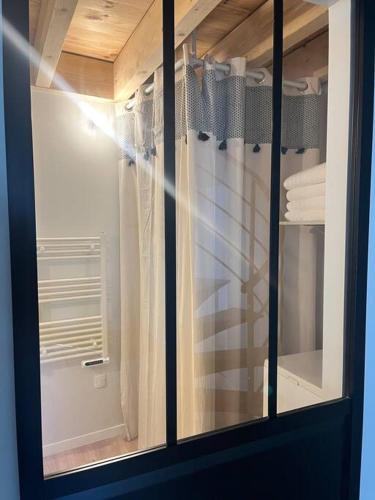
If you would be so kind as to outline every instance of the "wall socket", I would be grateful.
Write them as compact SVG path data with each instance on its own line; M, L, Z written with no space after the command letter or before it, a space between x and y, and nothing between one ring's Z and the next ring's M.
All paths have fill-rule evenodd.
M106 387L107 384L106 375L105 373L101 374L98 374L94 376L94 388L98 389Z

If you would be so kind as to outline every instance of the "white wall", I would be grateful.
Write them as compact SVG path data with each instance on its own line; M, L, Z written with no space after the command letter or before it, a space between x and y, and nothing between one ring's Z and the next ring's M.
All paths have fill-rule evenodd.
M351 0L339 0L329 10L329 49L327 122L326 218L325 233L324 280L323 326L323 385L325 393L325 399L333 399L342 396L344 333L344 305L346 226L346 208L348 153L350 91L351 23Z
M6 165L5 158L3 92L2 37L0 37L0 284L0 408L0 497L5 500L15 500L19 498L16 441L15 407L14 394L13 351L12 340L11 297L9 238L7 194Z
M79 359L42 365L42 396L43 442L46 453L52 453L121 433L122 417L120 405L119 368L120 338L119 278L118 183L117 148L114 142L97 127L90 125L89 120L69 94L33 88L32 93L32 106L37 230L38 237L95 236L105 231L107 244L108 325L110 365L102 367L81 368ZM88 105L110 121L114 119L112 103L92 98L79 97L81 103ZM107 387L100 389L94 389L94 374L105 373L107 377Z

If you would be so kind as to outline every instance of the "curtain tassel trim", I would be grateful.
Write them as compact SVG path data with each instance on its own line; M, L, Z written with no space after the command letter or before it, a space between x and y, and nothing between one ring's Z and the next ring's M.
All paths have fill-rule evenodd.
M306 149L303 147L298 149L295 152L295 154L304 154ZM288 152L288 148L286 147L281 147L281 153L284 155Z
M209 135L201 131L199 131L198 135L198 139L202 141L206 141L210 139Z
M226 140L223 140L219 145L218 149L221 151L223 151L227 149L227 144Z

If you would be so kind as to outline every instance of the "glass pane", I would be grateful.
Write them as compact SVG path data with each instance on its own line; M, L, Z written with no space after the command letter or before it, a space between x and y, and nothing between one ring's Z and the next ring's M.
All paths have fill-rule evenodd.
M268 276L270 177L272 126L272 79L269 67L272 61L273 2L256 10L264 1L223 3L200 22L192 36L177 50L176 59L179 69L176 74L176 151L177 233L177 271L178 383L178 437L183 438L262 417L265 413L264 402L264 362L268 355ZM181 5L176 1L176 36L180 34ZM243 6L235 14L233 4ZM214 33L212 26L220 26Z
M147 18L151 1L135 1L133 10L124 9L123 2L98 2L89 0L55 13L47 11L54 2L44 2L42 12L31 2L31 41L46 59L42 65L33 57L32 114L35 178L41 365L44 471L46 475L160 445L165 442L164 217L162 114L161 110L163 92L161 76L162 33L160 3L153 7L152 19ZM145 46L145 36L140 21L147 22L147 36L154 42L149 48L150 53L157 48L158 55L150 64L149 54L136 52L133 46ZM49 46L49 37L58 37L64 24L61 55ZM57 32L55 14L61 20ZM49 34L40 32L42 24ZM153 82L153 88L147 90L149 82ZM53 68L54 56L59 63Z
M287 41L284 48L284 78L289 81L284 84L281 168L280 259L279 305L278 411L282 412L322 402L342 396L344 283L347 160L348 154L350 40L350 2L338 2L330 8L300 0L284 3L284 36L296 21L296 15L309 17L303 28L303 35L296 46L290 48Z

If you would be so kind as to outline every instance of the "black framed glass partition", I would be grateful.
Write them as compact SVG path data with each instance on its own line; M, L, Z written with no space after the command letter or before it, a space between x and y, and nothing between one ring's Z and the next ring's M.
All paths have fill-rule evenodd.
M72 16L57 68L50 83L45 81L48 76L48 57L35 67L33 60L31 70L36 76L31 92L36 218L43 451L45 475L54 474L102 460L160 446L166 442L165 393L165 310L164 287L165 267L164 244L164 164L163 141L154 140L154 126L163 136L163 71L161 66L154 74L154 99L146 91L147 83L128 90L121 86L121 91L136 95L129 101L108 99L78 93L73 83L68 83L63 74L65 59L83 57L68 53L78 31L80 21L86 14L84 6L77 5ZM155 27L162 50L162 3L153 9L157 20ZM128 50L125 46L117 63L125 73ZM120 22L137 25L133 13L124 12ZM48 3L40 8L39 19L47 15ZM40 36L38 23L34 44L37 49ZM97 50L91 43L86 52Z
M331 7L315 6L315 16L322 29L310 39L300 51L291 51L288 42L284 46L282 122L279 274L278 412L283 412L341 397L343 393L344 371L344 305L346 237L347 226L348 134L350 119L351 24L349 4L337 3ZM284 30L292 20L286 3L284 9ZM308 7L302 0L297 7L302 10Z
M361 209L367 214L369 199L350 191L347 204L346 188L360 186L358 151L360 139L351 128L353 98L363 98L353 77L364 78L361 54L354 51L353 39L364 13L342 0L329 7L301 0L238 1L234 7L218 0L187 2L135 2L125 8L120 2L102 8L94 2L71 2L70 9L56 10L47 2L39 12L34 2L17 1L4 3L4 84L12 265L17 417L21 481L25 499L39 490L41 497L53 498L100 486L244 444L277 437L333 418L351 419L352 392L342 384L356 371L352 360L343 368L347 347L356 345L353 322L356 312L348 306L348 295L359 293L353 280L353 265L363 274L367 268L350 245L361 239L351 218ZM314 181L299 183L316 166ZM58 50L48 40L61 36ZM364 120L359 108L354 109L356 120ZM306 210L320 217L306 219ZM351 142L358 146L350 158ZM23 147L14 140L16 130Z
M209 14L176 52L176 176L177 338L177 397L178 405L177 434L180 439L263 418L263 395L268 393L263 374L263 367L269 351L269 307L270 201L273 107L272 72L265 65L260 65L254 56L258 44L267 39L267 64L272 66L274 5L270 1L266 10L238 12L237 27L223 41L221 37L228 29L231 6L223 5ZM208 37L206 33L217 22L222 23L221 31ZM176 25L182 8L175 2ZM264 25L257 27L258 20L266 17ZM243 42L240 48L237 43L240 38Z

